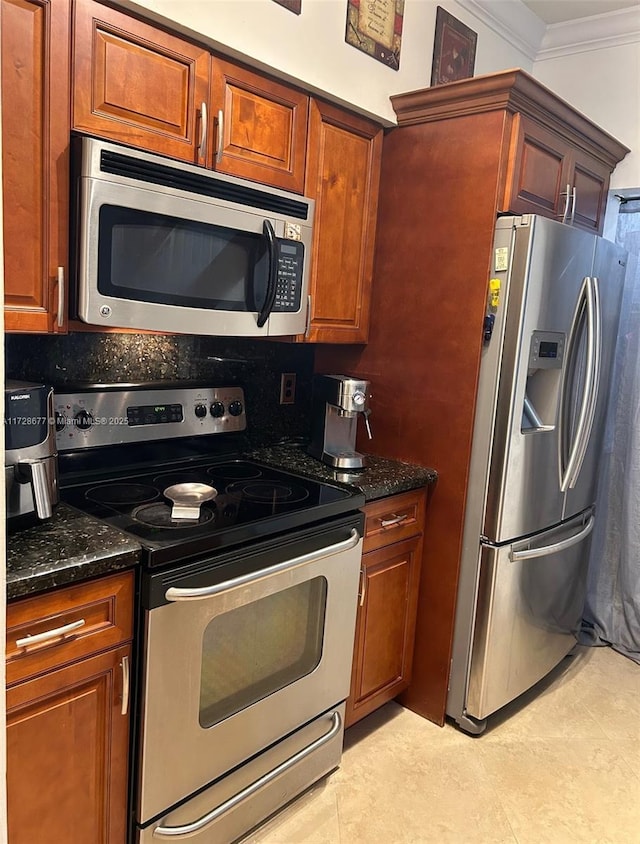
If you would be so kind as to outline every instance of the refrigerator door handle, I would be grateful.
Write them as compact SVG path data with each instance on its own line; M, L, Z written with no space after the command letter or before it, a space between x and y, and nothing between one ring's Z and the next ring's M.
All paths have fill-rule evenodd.
M515 551L512 548L509 552L509 559L514 562L547 556L562 551L579 543L590 534L594 526L595 516L592 514L584 527L576 534L568 538L552 544L537 548L531 548Z
M597 277L592 277L590 281L592 293L593 309L593 316L594 353L592 360L593 370L587 412L584 426L579 439L576 444L577 457L569 483L569 488L573 488L577 482L585 457L592 431L595 417L601 374L602 342L602 320L599 285Z
M566 492L579 466L581 447L589 417L592 399L593 381L595 373L594 360L597 355L595 347L596 341L596 320L599 327L599 316L595 316L594 290L591 277L585 277L579 295L570 332L567 353L567 363L563 375L561 397L559 448L560 490ZM570 400L569 391L575 363L574 352L579 339L579 332L585 311L587 328L586 372L577 425L573 442L569 448L565 450L565 440L568 435L566 427L569 423L568 417ZM565 463L565 451L569 451ZM588 429L586 435L588 441Z

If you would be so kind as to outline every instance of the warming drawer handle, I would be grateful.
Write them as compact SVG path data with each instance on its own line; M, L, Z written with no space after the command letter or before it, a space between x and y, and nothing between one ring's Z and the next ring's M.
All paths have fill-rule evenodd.
M152 832L153 837L188 837L204 830L221 817L293 767L299 762L329 742L338 735L342 727L342 720L339 712L333 712L332 721L329 731L259 778L235 795L202 817L188 824L171 827L158 826Z
M86 622L83 618L66 625L37 634L24 637L16 640L15 645L20 648L42 643L54 639L62 637L84 626Z
M167 601L181 601L200 600L208 598L230 589L246 585L274 574L280 573L288 570L354 548L360 540L359 532L354 527L351 531L349 538L321 550L312 552L284 561L273 566L258 570L211 586L192 588L169 587L164 595Z
M589 535L593 529L595 517L592 514L583 529L576 534L564 540L542 547L509 552L509 559L513 562L546 556L559 552L579 543Z

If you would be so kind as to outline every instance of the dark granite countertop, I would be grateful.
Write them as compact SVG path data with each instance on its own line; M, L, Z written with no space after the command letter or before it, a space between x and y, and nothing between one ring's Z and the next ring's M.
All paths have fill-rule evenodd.
M347 472L335 470L308 454L303 446L288 444L261 448L250 452L247 457L282 470L298 473L314 480L354 487L363 492L367 501L407 491L435 483L437 479L437 472L433 469L367 454L368 464L365 469L357 472Z
M48 589L134 566L139 562L141 550L139 544L119 531L62 503L55 508L51 519L7 536L7 600L42 592Z
M7 536L7 599L10 600L38 593L56 587L134 566L139 562L141 549L137 542L115 529L62 503L56 507L50 520ZM312 479L359 489L368 501L435 483L437 476L435 470L399 461L368 455L368 467L362 471L348 473L335 470L307 454L302 446L290 444L260 448L247 453L247 457L282 470L294 472Z

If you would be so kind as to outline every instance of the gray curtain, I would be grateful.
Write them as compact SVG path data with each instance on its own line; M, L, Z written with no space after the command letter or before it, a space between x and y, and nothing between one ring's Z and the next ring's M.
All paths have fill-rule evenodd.
M640 664L640 201L629 201L621 205L618 218L616 240L629 251L630 256L623 299L603 453L601 459L597 505L598 517L592 538L587 596L581 640L598 646L607 644Z

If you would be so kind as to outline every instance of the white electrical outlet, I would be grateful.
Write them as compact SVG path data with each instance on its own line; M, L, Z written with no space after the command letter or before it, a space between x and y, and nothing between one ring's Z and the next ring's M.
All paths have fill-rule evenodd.
M280 396L280 405L294 404L295 400L296 373L281 373Z

